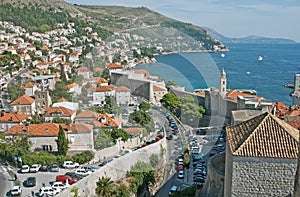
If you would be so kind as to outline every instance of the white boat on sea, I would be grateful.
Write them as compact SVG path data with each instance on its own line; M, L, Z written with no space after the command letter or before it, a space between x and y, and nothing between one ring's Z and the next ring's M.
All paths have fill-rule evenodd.
M258 59L256 60L261 61L263 60L263 57L262 56L258 56Z
M224 58L225 56L224 52L223 54L222 52L221 57Z

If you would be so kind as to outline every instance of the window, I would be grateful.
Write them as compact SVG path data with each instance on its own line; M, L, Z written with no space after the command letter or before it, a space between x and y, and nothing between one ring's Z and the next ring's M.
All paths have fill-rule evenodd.
M223 85L225 85L225 81L223 81Z

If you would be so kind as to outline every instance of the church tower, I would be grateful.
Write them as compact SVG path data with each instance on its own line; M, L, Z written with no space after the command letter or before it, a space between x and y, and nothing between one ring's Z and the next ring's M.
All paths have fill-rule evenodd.
M224 69L222 69L220 76L219 83L219 87L220 95L224 98L226 96L227 88L227 81L226 74Z

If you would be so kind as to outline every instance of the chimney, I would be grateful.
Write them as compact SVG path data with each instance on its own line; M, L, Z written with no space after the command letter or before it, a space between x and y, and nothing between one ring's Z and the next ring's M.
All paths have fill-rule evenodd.
M48 128L44 129L47 131L45 132L48 132Z

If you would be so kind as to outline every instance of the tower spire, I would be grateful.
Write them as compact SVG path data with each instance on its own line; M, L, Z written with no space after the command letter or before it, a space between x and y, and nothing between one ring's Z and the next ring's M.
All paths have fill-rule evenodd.
M224 98L226 96L227 88L227 82L226 73L224 69L225 68L223 68L220 75L219 86L220 95Z

